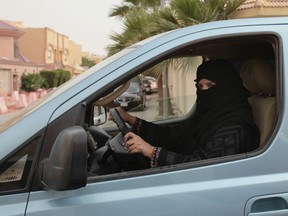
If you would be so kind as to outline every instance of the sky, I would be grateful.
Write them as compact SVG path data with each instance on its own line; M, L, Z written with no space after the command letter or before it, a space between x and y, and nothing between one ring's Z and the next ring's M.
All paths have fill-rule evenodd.
M109 12L113 7L115 5L119 5L123 0L0 0L0 20L18 21L22 21L25 27L50 28L57 32L65 35L69 37L69 39L82 46L82 51L90 52L92 54L101 55L105 55L108 53L105 49L108 45L113 44L113 41L108 38L114 32L121 33L121 22L119 19L112 17L108 17Z

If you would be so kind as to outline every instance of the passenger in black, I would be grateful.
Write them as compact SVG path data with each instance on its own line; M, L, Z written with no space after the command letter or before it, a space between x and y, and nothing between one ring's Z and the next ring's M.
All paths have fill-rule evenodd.
M247 100L248 95L247 90L243 87L241 79L231 64L223 60L212 60L203 63L198 67L197 72L196 84L197 90L196 113L192 119L174 127L164 127L132 116L119 107L116 107L124 121L131 125L133 130L124 136L124 144L131 154L140 153L150 159L152 167L176 164L181 163L236 154L247 152L256 149L259 144L259 133L254 122L251 108Z

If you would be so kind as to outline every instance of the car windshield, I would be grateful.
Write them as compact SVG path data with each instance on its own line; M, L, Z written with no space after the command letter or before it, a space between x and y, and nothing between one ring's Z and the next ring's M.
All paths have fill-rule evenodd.
M127 88L127 92L132 93L136 93L140 91L139 86L139 85L135 83L131 83L128 89Z
M32 112L36 109L41 106L48 101L52 99L71 87L82 81L101 69L105 67L118 59L122 58L122 57L135 49L137 47L131 47L125 49L114 55L106 59L88 70L73 79L72 79L53 90L46 95L42 98L37 100L30 104L26 107L20 110L15 110L15 111L0 115L0 133L4 131L11 126L27 116L28 114Z
M42 103L48 99L49 97L49 96L56 90L50 92L50 93L34 102L30 104L26 107L22 109L18 110L15 110L6 114L1 115L0 118L0 133L5 130L9 127L15 123L19 121L31 112Z

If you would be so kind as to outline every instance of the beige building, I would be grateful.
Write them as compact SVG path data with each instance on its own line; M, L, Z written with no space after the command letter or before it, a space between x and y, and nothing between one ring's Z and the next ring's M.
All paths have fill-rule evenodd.
M17 27L18 23L13 23L6 21L0 21L0 97L11 95L13 91L20 91L20 80L23 73L39 73L39 71L43 69L43 65L31 61L22 55L19 51L19 38L23 36L25 32Z
M35 62L39 63L44 64L46 69L65 69L71 72L72 76L77 74L83 72L82 68L80 66L82 62L82 53L81 46L70 40L68 36L64 35L46 27L47 28L24 28L25 33L19 40L19 48L21 53L28 58Z
M44 69L50 70L59 69L64 69L70 71L72 76L76 76L86 70L80 66L82 62L82 50L81 46L70 40L68 36L59 33L49 28L24 28L21 22L4 21L0 19L0 97L12 95L12 91L20 91L20 81L23 73L38 73Z
M239 18L264 17L269 17L284 16L288 16L288 0L247 0L241 5L231 17L232 19Z

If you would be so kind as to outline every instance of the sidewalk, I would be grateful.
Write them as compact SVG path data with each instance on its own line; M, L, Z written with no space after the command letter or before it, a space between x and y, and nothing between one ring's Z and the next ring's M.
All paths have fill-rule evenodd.
M49 92L46 90L38 90L40 91L30 92L23 92L19 93L18 91L14 91L12 95L13 96L4 97L0 97L0 116L4 114L10 113L13 112L20 110L25 107L29 104L37 100L47 94Z

